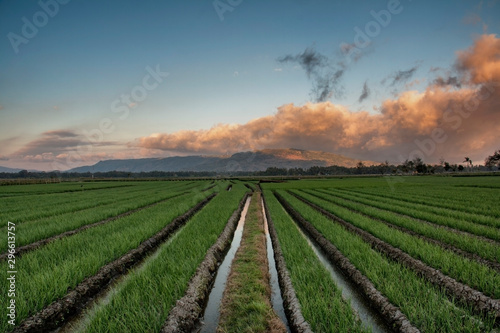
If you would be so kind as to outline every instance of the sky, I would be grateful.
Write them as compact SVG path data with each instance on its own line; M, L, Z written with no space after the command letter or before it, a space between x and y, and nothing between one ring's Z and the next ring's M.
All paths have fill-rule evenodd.
M466 155L477 165L500 147L500 1L444 0L335 1L331 0L226 0L160 1L0 0L0 166L36 170L65 170L109 159L164 157L180 155L228 155L236 152L268 148L295 148L330 152L364 160L397 163L420 156L426 163L436 163L443 159L452 163L461 163Z

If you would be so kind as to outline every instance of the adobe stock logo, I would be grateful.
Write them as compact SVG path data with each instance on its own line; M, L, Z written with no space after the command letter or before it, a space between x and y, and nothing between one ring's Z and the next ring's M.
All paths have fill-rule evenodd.
M391 22L393 16L399 14L404 10L399 0L388 0L386 9L383 9L377 12L373 10L370 11L370 15L375 19L367 22L364 27L364 30L357 26L353 29L355 33L353 43L347 43L343 42L339 46L346 59L347 63L357 59L361 56L362 50L371 44L373 38L378 37L384 28L388 27Z
M218 0L214 0L212 4L221 22L224 21L224 13L227 12L231 12L244 1L242 0L224 0L226 1Z
M21 20L23 24L21 28L21 34L17 34L13 32L9 32L7 36L15 53L19 54L19 46L22 44L26 44L38 34L39 30L47 25L49 21L49 19L55 17L59 13L60 5L64 5L70 2L70 0L49 0L45 1L41 0L37 3L41 9L33 14L31 20L24 16L23 16Z

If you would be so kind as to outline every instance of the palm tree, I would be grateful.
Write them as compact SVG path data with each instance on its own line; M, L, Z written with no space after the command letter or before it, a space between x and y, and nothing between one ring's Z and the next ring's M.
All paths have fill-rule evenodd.
M466 160L462 161L469 164L469 171L472 171L473 165L472 161L469 157L465 157L465 159Z

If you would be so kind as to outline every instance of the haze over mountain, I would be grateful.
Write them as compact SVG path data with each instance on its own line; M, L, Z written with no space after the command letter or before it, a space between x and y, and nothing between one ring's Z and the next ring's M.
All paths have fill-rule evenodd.
M0 172L9 173L16 173L22 170L20 169L12 168L0 166Z
M328 166L335 165L349 167L354 167L360 160L354 159L336 154L317 151L309 151L290 148L292 149L268 149L236 153L230 156L180 156L161 158L127 159L119 160L107 160L98 162L94 165L75 168L67 171L72 172L103 172L114 171L137 172L164 171L209 171L224 172L247 171L263 171L270 167L287 168L309 168L313 166ZM367 165L376 164L376 162L370 161L360 161Z

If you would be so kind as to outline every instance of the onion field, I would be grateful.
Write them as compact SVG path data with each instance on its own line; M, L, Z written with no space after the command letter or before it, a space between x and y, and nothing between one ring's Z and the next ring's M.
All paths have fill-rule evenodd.
M498 330L500 319L500 226L498 196L500 192L500 184L497 177L455 178L412 177L395 179L379 177L361 179L310 180L263 184L264 194L285 258L290 255L287 265L299 299L304 317L311 325L313 331L358 331L360 326L357 321L347 321L350 316L342 311L345 306L330 299L340 293L331 286L327 294L320 278L301 271L300 267L314 267L318 261L305 244L300 256L296 253L300 243L304 243L297 230L301 229L310 238L365 296L368 303L379 310L390 330L413 332L489 332ZM313 269L316 275L322 269ZM330 308L335 303L335 312Z
M203 318L204 307L219 265L228 250L227 237L232 234L246 199L254 192L262 192L264 212L271 237L278 275L279 286L290 332L497 332L500 327L500 177L401 177L397 176L292 180L248 180L106 181L0 186L0 280L1 332L148 332L195 331ZM182 320L177 317L183 311L173 310L192 288L197 291L195 312L184 311ZM347 288L361 300L356 302L344 292ZM180 323L174 331L167 323ZM200 279L202 269L208 272Z

